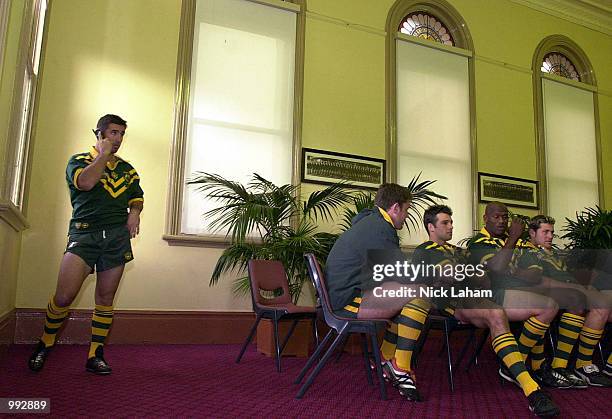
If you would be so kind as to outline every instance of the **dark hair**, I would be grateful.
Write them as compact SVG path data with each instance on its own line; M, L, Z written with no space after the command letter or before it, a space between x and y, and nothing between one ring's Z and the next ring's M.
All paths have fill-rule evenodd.
M540 214L535 216L531 218L528 224L528 229L536 231L540 228L541 224L549 224L554 225L556 220L552 217Z
M99 131L105 131L111 123L127 127L127 121L117 115L111 114L106 114L99 119L97 123L96 130Z
M426 231L428 231L428 224L430 223L435 226L437 219L437 214L442 213L452 216L453 212L452 212L451 208L445 205L433 205L426 209L423 216L423 221Z
M406 187L393 183L385 183L380 186L376 194L375 201L375 205L385 210L387 210L396 203L401 205L408 202L412 199L412 195Z

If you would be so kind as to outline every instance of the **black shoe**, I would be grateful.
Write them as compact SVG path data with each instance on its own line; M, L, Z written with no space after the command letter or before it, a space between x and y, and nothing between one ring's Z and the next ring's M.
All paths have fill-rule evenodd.
M103 356L103 347L101 346L96 349L95 353L95 357L89 358L86 364L86 371L94 373L100 375L106 375L111 374L112 370L111 368L105 360Z
M30 370L37 372L43 368L45 361L52 347L46 347L42 341L39 341L35 349L29 359L28 364Z
M536 390L528 396L529 405L529 409L535 414L540 417L551 417L559 415L560 411L558 407L554 404L550 397L542 390Z
M554 368L554 370L564 376L570 382L573 389L584 389L588 388L588 384L583 379L578 376L572 371L566 368Z
M572 384L569 379L562 374L556 369L551 368L549 364L543 364L541 368L533 374L538 381L545 386L550 387L564 389L572 388Z
M414 378L410 372L402 371L395 369L391 361L386 361L383 366L383 369L390 378L392 385L397 388L400 394L409 400L418 402L423 401L423 399L417 389Z
M612 387L612 378L599 371L598 367L593 364L578 368L575 369L575 373L587 383L591 386L604 387Z
M612 378L612 364L607 363L604 369L603 368L603 373L609 377Z
M504 380L514 384L520 387L520 383L516 380L509 370L505 365L501 365L498 371L499 376L504 379Z

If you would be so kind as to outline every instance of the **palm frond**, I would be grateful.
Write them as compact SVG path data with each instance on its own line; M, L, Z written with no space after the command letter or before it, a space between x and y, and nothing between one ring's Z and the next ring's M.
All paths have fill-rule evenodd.
M329 186L324 189L311 193L308 198L303 204L302 214L306 217L311 217L316 220L321 219L325 221L332 219L338 209L350 202L351 196L347 191L347 185L344 183L339 183Z
M242 184L226 179L219 175L202 172L196 172L192 178L188 179L186 183L190 185L196 185L196 191L204 193L209 197L226 203L234 201L244 201L248 200L250 194Z
M352 224L352 219L360 212L364 209L374 207L374 194L367 192L360 191L351 197L352 201L350 205L344 208L341 218L340 225L342 231L348 230Z
M419 174L413 177L407 186L407 189L411 192L412 198L405 225L409 232L420 228L423 213L429 206L438 204L440 201L448 199L447 197L439 194L430 189L429 189L437 180L420 180L422 173L421 171Z
M248 276L244 276L242 277L236 278L233 283L232 290L233 294L239 296L248 296L250 292L250 283L249 278Z
M266 254L265 249L263 249L261 245L246 243L234 243L224 250L222 254L217 261L210 279L209 285L215 285L223 274L234 271L245 272L247 268L249 259L254 259L265 258Z

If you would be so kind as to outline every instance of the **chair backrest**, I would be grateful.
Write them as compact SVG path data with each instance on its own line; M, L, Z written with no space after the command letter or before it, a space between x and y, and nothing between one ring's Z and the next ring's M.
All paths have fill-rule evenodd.
M314 254L310 253L306 253L304 257L306 261L308 272L316 292L319 303L323 311L325 320L328 325L329 326L337 330L346 322L334 314L332 310L323 273L321 268Z
M274 304L284 304L291 303L291 299L286 272L281 262L276 260L259 260L251 259L248 263L248 271L251 288L251 294L254 306L258 304L264 306ZM279 296L268 298L262 296L261 291L271 292L282 288L283 293Z

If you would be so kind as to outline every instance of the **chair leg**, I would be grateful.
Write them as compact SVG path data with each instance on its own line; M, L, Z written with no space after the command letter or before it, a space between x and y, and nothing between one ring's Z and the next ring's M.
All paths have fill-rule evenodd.
M315 350L317 348L319 343L319 339L317 325L317 317L315 316L312 320L312 329L314 342L314 346Z
M470 329L470 333L469 337L466 342L465 342L459 355L459 356L455 362L454 367L456 369L458 369L463 359L464 358L468 348L474 340L475 332L476 329Z
M549 332L551 331L547 331L548 336L551 347L551 351L553 358L556 356L556 346L554 343L554 341L552 333Z
M446 348L446 344L444 340L438 354L438 357L442 356ZM448 328L449 339L450 339L450 335L453 333L454 329L449 327ZM446 321L444 321L445 325L445 329L447 327L446 323L448 322Z
M244 343L238 356L235 362L239 363L245 351L253 337L253 336L262 317L258 314L256 317L256 320L250 331L248 336Z
M339 362L339 361L342 356L344 352L344 350L347 344L349 339L349 335L347 334L348 335L344 336L340 346L340 348L336 356L335 361L336 363Z
M361 333L362 349L364 359L365 363L367 381L372 387L373 385L372 375L370 365L370 360L367 337L365 333Z
M284 339L282 346L280 348L280 354L282 355L283 352L287 344L290 337L294 331L298 323L299 319L295 319L293 323Z
M335 350L338 346L341 340L347 333L345 327L332 343L313 371L311 372L306 381L300 389L296 397L297 399L301 399L305 393L311 385Z
M385 382L382 369L381 360L381 356L376 334L372 334L371 337L372 351L374 355L374 359L376 366L376 370L378 378L381 397L382 401L387 399Z
M480 354L490 334L490 330L489 329L485 329L481 335L481 337L477 347L467 366L465 370L468 371L472 365L477 364L478 357Z
M450 333L449 322L444 320L444 329L445 341L447 352L448 374L451 392L454 392L453 374L452 369L452 363L450 343L449 338Z
M427 339L429 331L431 327L431 322L428 320L426 320L424 327L418 339L413 352L412 361L412 367L416 370L418 363L418 359L421 352Z
M294 382L294 384L299 384L302 380L308 371L317 359L335 332L335 329L330 329L326 335L321 343L320 342L314 353L310 357L298 376Z
M274 341L276 352L276 364L277 370L280 374L281 370L281 353L279 343L278 323L278 319L275 311L273 319L274 331Z

